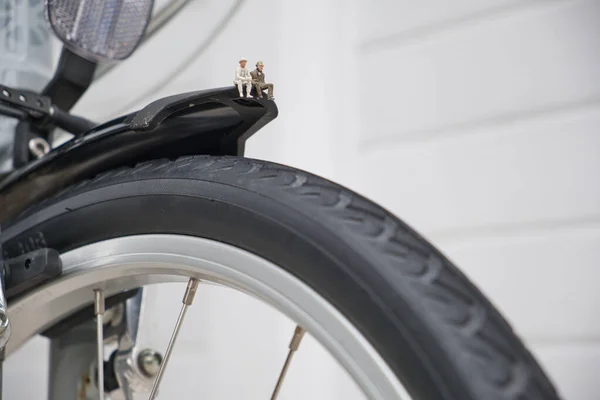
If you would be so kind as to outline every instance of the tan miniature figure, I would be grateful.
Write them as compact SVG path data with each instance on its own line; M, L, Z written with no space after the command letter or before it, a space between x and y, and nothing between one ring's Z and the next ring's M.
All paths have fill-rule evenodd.
M268 89L268 96L269 100L274 100L273 93L274 85L271 83L265 83L265 75L263 71L264 64L261 60L256 63L256 69L251 72L252 82L258 94L258 97L261 98L263 97L262 89Z
M237 67L234 82L237 86L239 93L240 97L244 97L243 92L243 86L246 85L246 98L252 98L251 93L252 82L252 78L250 72L246 67L247 60L242 57L239 62L239 67Z

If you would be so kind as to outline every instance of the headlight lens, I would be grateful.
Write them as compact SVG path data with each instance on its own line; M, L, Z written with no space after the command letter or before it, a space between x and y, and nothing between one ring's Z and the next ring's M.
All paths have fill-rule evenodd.
M151 16L154 0L47 0L49 21L55 32L62 41L75 52L92 61L109 60L121 60L130 56L140 42Z

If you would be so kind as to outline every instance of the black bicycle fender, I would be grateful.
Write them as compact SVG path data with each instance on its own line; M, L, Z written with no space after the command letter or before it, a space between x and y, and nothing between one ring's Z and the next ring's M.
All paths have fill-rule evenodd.
M228 87L180 94L163 98L152 103L141 110L100 125L74 138L53 150L43 157L13 172L0 183L0 223L5 223L30 206L81 180L88 179L102 172L119 167L159 158L175 158L188 155L243 155L246 139L279 115L275 101L240 98L236 88Z

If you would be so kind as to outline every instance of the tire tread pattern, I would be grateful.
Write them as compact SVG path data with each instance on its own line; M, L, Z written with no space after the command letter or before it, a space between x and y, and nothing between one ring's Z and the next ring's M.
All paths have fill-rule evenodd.
M359 195L334 183L306 172L278 164L245 158L228 157L188 156L173 160L155 160L103 173L89 180L74 185L23 214L28 215L45 205L84 191L91 186L95 188L125 181L163 178L172 178L227 181L257 193L267 193L322 221L376 258L377 272L397 285L399 293L412 298L412 302L428 312L421 314L428 326L442 343L442 347L463 372L465 380L470 382L474 400L552 400L560 398L542 370L506 321L483 295L454 265L417 233L387 211Z

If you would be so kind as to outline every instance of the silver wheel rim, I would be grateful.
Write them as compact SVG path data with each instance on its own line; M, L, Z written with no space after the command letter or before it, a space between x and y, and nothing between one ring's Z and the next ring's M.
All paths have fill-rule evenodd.
M367 341L340 312L300 280L267 260L233 246L210 240L195 237L176 235L139 235L108 240L88 245L63 254L63 276L50 284L34 291L9 305L8 311L12 328L11 338L6 348L6 355L9 356L29 339L74 311L90 303L90 292L96 288L104 289L107 296L147 284L184 281L191 277L237 289L265 301L302 326L326 348L351 375L368 398L386 400L406 400L410 398L396 377L381 357Z

